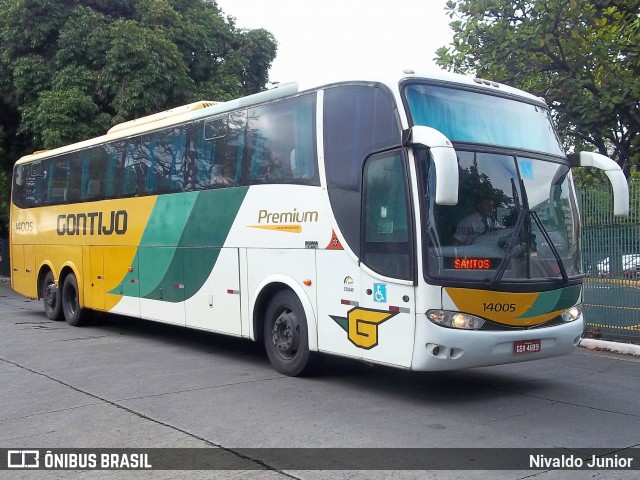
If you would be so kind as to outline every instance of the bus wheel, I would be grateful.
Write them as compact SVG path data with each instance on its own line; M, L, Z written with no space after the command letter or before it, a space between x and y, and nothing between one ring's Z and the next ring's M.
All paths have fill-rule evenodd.
M290 376L299 376L306 373L309 366L310 354L308 342L307 320L301 303L297 296L290 290L282 290L275 295L267 307L263 335L266 350L271 363L278 372Z
M55 285L53 274L49 271L45 276L41 286L41 294L43 299L44 309L48 319L58 321L63 320L60 297L60 291Z
M86 323L86 314L79 304L79 297L77 281L74 274L70 273L65 278L62 290L61 300L63 313L67 323L73 326L80 326Z

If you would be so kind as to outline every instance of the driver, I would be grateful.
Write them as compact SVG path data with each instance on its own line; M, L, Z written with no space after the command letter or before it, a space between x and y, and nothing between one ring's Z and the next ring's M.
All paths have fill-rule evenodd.
M459 222L454 233L454 245L470 245L478 236L497 229L503 228L492 216L494 212L494 201L486 197L481 197L477 199L475 207L476 211Z

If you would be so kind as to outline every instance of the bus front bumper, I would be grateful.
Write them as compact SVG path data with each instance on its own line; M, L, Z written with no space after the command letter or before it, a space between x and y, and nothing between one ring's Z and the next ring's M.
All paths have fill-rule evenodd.
M502 331L463 330L442 327L434 324L424 315L417 315L414 351L411 369L419 371L429 371L452 370L464 368L521 362L569 354L579 344L584 328L584 321L582 315L575 321L560 325L524 330ZM539 351L529 351L525 348L523 353L516 353L516 341L518 345L533 344L534 350L539 347Z

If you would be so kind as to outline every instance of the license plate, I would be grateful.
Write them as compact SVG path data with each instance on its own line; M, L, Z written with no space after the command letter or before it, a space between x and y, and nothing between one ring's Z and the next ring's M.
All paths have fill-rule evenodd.
M514 342L513 349L514 354L526 354L533 353L541 351L541 340L537 339L533 340L526 340L518 341Z

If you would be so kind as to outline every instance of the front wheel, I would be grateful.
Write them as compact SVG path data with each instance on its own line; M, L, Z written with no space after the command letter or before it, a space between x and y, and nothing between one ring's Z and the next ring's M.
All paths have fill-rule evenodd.
M48 319L56 321L63 320L59 289L56 287L54 279L53 273L50 271L46 273L41 286L41 296L42 296L45 313Z
M78 286L75 274L71 273L66 276L62 289L61 300L63 313L67 323L73 326L83 326L86 322L86 312L80 307Z
M303 307L297 296L291 290L283 290L275 294L267 307L264 324L263 337L267 353L271 363L278 372L290 376L301 376L308 372L310 364L310 354L308 338L307 322Z

